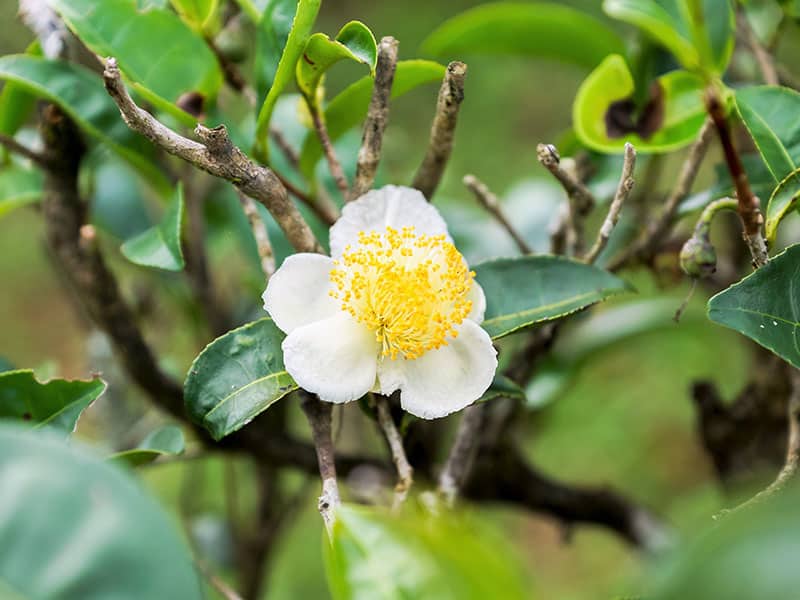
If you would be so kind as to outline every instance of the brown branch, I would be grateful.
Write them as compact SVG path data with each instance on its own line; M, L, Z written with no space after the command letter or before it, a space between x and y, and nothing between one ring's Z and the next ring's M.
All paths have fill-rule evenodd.
M431 199L439 184L452 151L455 132L460 105L464 98L464 84L467 71L467 65L461 62L456 61L449 63L439 92L435 116L432 124L429 143L426 153L411 186L421 191L426 198Z
M743 9L739 9L737 16L737 22L738 28L755 58L760 70L765 83L769 85L779 85L779 78L773 58L769 51L761 44L746 15Z
M332 201L325 202L320 199L313 198L308 194L302 191L277 171L274 172L289 193L294 196L304 204L309 207L320 220L329 226L333 225L339 217L338 209Z
M320 112L314 101L307 98L307 105L312 118L313 125L318 137L328 164L330 173L343 198L347 200L349 193L349 186L345 175L327 130L323 117Z
M397 473L398 479L395 489L393 508L398 509L405 501L413 482L413 468L409 462L403 445L403 441L392 416L388 398L385 396L372 394L370 400L376 410L377 420L387 442Z
M473 175L467 175L462 179L463 183L474 195L484 209L491 214L494 219L502 226L514 241L522 254L531 254L532 250L525 240L516 230L507 217L501 207L497 196L482 182Z
M480 431L484 423L485 413L485 407L482 403L465 408L456 433L456 437L450 450L447 460L438 480L438 492L448 506L452 507L465 480L470 472L475 459L480 439Z
M267 281L275 271L275 258L267 229L258 211L256 203L250 198L237 189L239 199L244 213L247 218L255 240L261 267Z
M356 199L372 188L380 159L383 136L388 123L391 92L396 68L398 53L398 41L389 35L381 39L378 50L378 56L372 95L364 128L361 146L358 154L356 172L353 186L347 198L348 201Z
M634 148L630 143L626 143L625 147L622 171L619 183L607 215L599 231L596 241L584 257L584 261L589 264L594 263L607 244L616 225L623 205L634 186L633 174L636 160L636 153Z
M269 134L270 136L284 155L291 166L296 169L299 167L300 159L300 155L291 145L284 135L282 131L274 127L270 127Z
M237 65L228 58L221 50L213 38L206 36L204 39L216 58L224 77L226 83L234 90L242 94L253 107L256 103L256 93L248 84Z
M301 407L309 423L316 452L319 471L322 482L322 492L319 498L318 508L329 534L331 534L337 508L341 502L339 494L331 426L332 404L320 400L305 391L301 391Z
M221 125L210 130L199 123L195 130L200 142L186 138L171 130L135 104L122 83L120 73L114 58L107 58L104 79L107 91L118 105L123 118L131 129L143 135L165 151L178 157L213 175L230 181L244 194L262 203L273 216L294 248L300 252L322 252L322 248L300 213L289 199L285 188L270 169L257 165L230 141L226 128Z
M212 571L208 565L201 561L196 559L195 563L200 571L214 590L220 594L225 600L244 600L239 594Z
M30 160L36 165L42 168L47 168L48 166L46 157L42 154L35 151L20 143L13 137L0 132L0 145L3 146L12 152Z

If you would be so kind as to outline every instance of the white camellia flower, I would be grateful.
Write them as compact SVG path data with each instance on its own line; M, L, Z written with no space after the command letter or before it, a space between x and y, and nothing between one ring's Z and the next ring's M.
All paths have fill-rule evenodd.
M410 413L425 419L442 417L466 407L480 397L491 384L497 365L496 352L488 334L479 326L485 310L485 296L463 258L452 243L441 215L419 191L406 187L388 186L370 192L345 206L342 215L330 230L331 257L302 252L288 257L271 278L263 296L264 306L278 327L287 334L282 346L286 369L301 387L320 396L322 400L339 403L356 400L371 390L389 395L399 389L401 406Z

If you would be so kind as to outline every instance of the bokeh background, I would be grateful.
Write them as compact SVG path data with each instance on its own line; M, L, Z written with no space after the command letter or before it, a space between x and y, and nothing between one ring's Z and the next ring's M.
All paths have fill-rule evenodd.
M640 293L616 299L594 311L601 329L613 337L630 324L631 310L639 311L644 324L602 351L579 356L569 386L531 413L531 424L519 434L538 468L568 482L612 486L665 516L680 536L707 524L709 515L726 504L696 434L689 387L696 378L715 378L728 398L743 384L751 349L743 339L707 321L702 310L708 292L699 290L679 326L670 319L688 289L679 277L626 273ZM546 239L546 226L562 196L534 157L537 142L558 142L570 127L571 101L586 72L568 64L503 56L451 56L469 63L469 71L455 149L438 201L472 260L511 252L511 243L483 216L459 181L466 172L478 175L503 198L509 211L533 241ZM142 410L142 402L115 368L104 339L81 318L50 261L37 208L27 207L0 218L0 355L16 367L35 368L40 376L83 377L96 370L112 379L112 389L83 420L79 435L97 445L117 446L162 417ZM541 598L607 598L635 592L647 560L610 532L582 525L568 531L549 518L499 507L479 507L492 528L512 543L518 562ZM152 466L142 471L144 480L223 567L230 560L226 529L225 494L230 492L230 459L212 458ZM121 259L113 235L103 234L112 264L149 323L148 336L159 348L170 370L180 377L208 339L197 327L189 291L177 276L163 275L165 294L154 298L142 291L154 278ZM332 33L351 18L364 21L377 34L399 38L401 58L418 58L421 40L446 19L477 3L464 0L408 0L402 1L332 0L324 2L317 29ZM316 481L299 502L302 514L283 536L272 558L265 599L327 598L320 548L321 524L315 508ZM394 101L384 149L383 181L408 183L423 154L438 89L428 85ZM259 282L240 283L249 263L232 231L209 226L209 244L225 297L244 306L258 303ZM121 233L146 228L153 209L142 197L134 179L110 171L96 198L106 215L118 212ZM21 52L33 38L16 17L16 1L0 0L0 54ZM363 74L356 66L335 66L328 81L329 97ZM235 460L236 492L246 506L253 494L247 474L253 465ZM671 182L677 161L669 158L660 184L645 193L657 194ZM361 434L348 415L340 438L342 447ZM600 2L567 2L603 19ZM116 431L101 428L111 410L120 426ZM556 350L571 360L575 351L565 342ZM700 186L712 178L709 166L700 177ZM299 476L286 485L303 487ZM298 431L305 434L301 420L296 418Z

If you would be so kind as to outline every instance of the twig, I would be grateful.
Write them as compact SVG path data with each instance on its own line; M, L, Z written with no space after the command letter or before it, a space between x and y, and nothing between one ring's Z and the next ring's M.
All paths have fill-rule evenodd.
M326 202L319 199L312 198L310 195L302 191L276 170L275 174L288 192L310 208L321 221L329 226L336 222L339 216L337 207L330 201Z
M378 422L387 442L397 471L398 479L395 489L393 508L398 509L405 501L413 482L413 468L408 461L401 436L392 417L389 402L386 396L372 394L371 399L376 409Z
M607 244L617 222L624 203L634 186L633 174L636 158L635 148L629 143L625 143L625 147L622 171L620 180L614 197L612 201L607 215L598 233L597 239L592 247L584 257L584 261L589 264L593 264Z
M523 254L529 254L533 251L520 234L516 230L504 213L495 194L491 192L486 185L473 175L466 175L462 180L464 185L472 192L483 208L489 212L502 227L507 231Z
M220 49L212 37L206 36L204 39L216 58L220 66L226 83L233 89L243 95L251 106L255 106L257 100L255 91L248 83L235 63L230 60Z
M344 199L348 198L349 190L349 186L345 175L330 138L323 118L316 104L311 99L306 99L308 108L312 118L313 125L318 137L328 164L330 173L334 180Z
M430 200L438 186L452 151L454 137L460 105L464 98L464 83L467 71L467 65L461 62L456 61L449 63L439 92L435 116L432 124L429 143L427 151L411 185L422 192L424 196Z
M297 169L299 165L300 159L298 152L294 149L280 130L274 127L270 127L269 134L278 147L284 155L289 163L293 168Z
M314 396L304 391L300 391L301 399L301 407L310 425L322 484L322 492L319 498L318 507L329 535L332 535L332 529L335 519L335 511L341 502L338 487L331 428L332 404L321 401Z
M449 452L447 460L438 480L438 492L448 506L452 507L475 459L480 441L480 430L484 423L485 409L484 404L477 404L464 409L454 442Z
M608 266L608 270L617 270L634 259L644 262L649 261L663 241L673 224L674 217L680 203L689 193L694 182L712 139L713 124L709 118L701 128L685 159L675 186L664 204L660 214L625 252Z
M30 160L39 167L43 168L47 168L47 159L44 155L33 150L22 144L12 137L0 132L0 145L4 146L10 151Z
M211 570L204 562L198 559L195 559L195 564L211 586L226 600L243 600L243 598L226 583L214 573Z
M594 197L587 187L574 175L562 166L560 156L555 146L551 144L541 144L537 144L537 159L554 176L564 189L568 197L569 217L564 223L566 227L566 245L571 254L576 254L580 251L583 241L582 221L586 218L596 203Z
M188 139L171 130L135 104L122 83L119 69L114 58L107 58L105 67L104 78L107 91L117 104L124 119L130 128L142 134L164 150L216 176L232 182L240 191L263 204L273 216L294 248L301 252L322 252L322 248L302 216L289 199L285 188L270 169L257 165L230 141L226 128L222 125L211 129L198 124L194 132L202 142Z
M723 106L715 90L709 89L705 97L707 110L715 126L723 151L728 169L735 186L738 203L738 212L743 228L744 238L753 259L753 265L756 269L767 263L769 259L765 241L761 231L763 223L759 200L753 193L739 155L733 143L730 131L730 125Z
M238 195L243 211L247 218L254 236L260 261L261 268L267 280L275 272L275 259L272 247L269 238L267 229L258 211L257 205L252 199L245 195L239 190L237 190Z
M769 85L779 85L779 77L775 66L773 57L765 47L761 44L746 15L743 9L739 9L737 17L737 22L739 30L743 35L744 39L754 56L758 65L765 83Z
M373 184L380 159L383 135L388 123L390 98L396 68L398 53L398 41L389 35L381 39L378 50L378 56L372 95L364 127L361 146L358 154L356 172L354 182L349 194L346 199L350 201L356 199L371 189Z

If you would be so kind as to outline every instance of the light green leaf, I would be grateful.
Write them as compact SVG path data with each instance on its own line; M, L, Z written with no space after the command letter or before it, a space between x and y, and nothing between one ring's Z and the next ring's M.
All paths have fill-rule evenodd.
M7 81L0 91L0 132L12 136L16 134L19 129L35 110L35 96L18 83L11 81ZM42 56L38 40L27 47L25 54L33 56ZM0 151L0 160L6 151L4 147Z
M489 535L485 525L462 516L443 514L439 517L412 514L390 515L375 508L358 507L344 504L337 509L331 544L325 544L326 571L332 597L336 600L479 600L494 598L508 600L531 598L530 590L526 589L512 558L514 553L503 538Z
M348 59L367 65L373 77L377 61L377 44L374 36L367 26L358 21L351 21L342 27L333 41L323 33L315 33L309 38L303 53L302 60L297 61L296 74L298 87L305 96L309 102L318 102L317 95L317 89L325 73L332 65L341 60Z
M41 172L37 169L27 169L15 164L11 164L6 167L0 168L0 218L16 208L29 204L37 202L41 199L43 186L43 178Z
M167 425L148 434L136 448L116 453L109 457L109 460L134 467L148 464L165 455L177 455L183 453L185 448L185 441L182 429L174 425Z
M551 3L515 3L499 2L480 5L451 18L432 32L422 45L423 52L438 56L453 58L477 54L495 54L543 57L572 63L582 67L593 68L609 54L622 54L625 50L623 42L616 33L600 21L580 11L567 6Z
M494 340L529 326L566 315L614 295L632 290L627 283L608 272L594 266L557 256L526 256L518 258L507 258L484 262L474 266L477 281L482 287L486 296L487 306L482 326Z
M705 108L702 101L703 82L700 78L685 71L673 71L656 79L650 91L650 101L641 111L637 109L632 99L635 91L633 78L623 57L611 54L584 81L578 91L573 106L573 126L580 141L588 147L601 152L622 152L626 142L630 142L641 152L665 153L681 148L694 140L705 119Z
M295 75L296 65L301 58L315 21L322 0L299 0L291 29L289 33L270 88L259 112L256 125L255 154L261 160L266 162L268 158L268 135L270 121L275 104L279 96L292 81ZM265 10L264 17L269 14Z
M262 12L255 7L252 8L257 12L257 18L253 21L257 24L256 41L256 50L254 61L257 97L259 101L263 101L274 82L278 67L289 37L298 4L297 0L270 0Z
M37 381L32 370L14 370L0 373L0 419L12 419L30 422L37 427L48 427L67 435L74 431L81 413L105 391L106 385L101 379L85 380L73 380L55 379L43 384Z
M711 298L708 303L708 313L711 320L740 332L800 369L800 278L800 245L793 245L748 276Z
M15 83L30 93L56 103L76 122L79 127L109 147L128 162L162 193L171 185L162 172L146 157L149 147L145 139L131 132L122 120L116 105L107 93L101 79L89 70L75 64L26 55L8 55L0 57L0 79Z
M475 402L486 402L500 397L504 397L525 401L525 391L515 382L509 378L497 372L488 390Z
M227 333L213 341L200 353L191 366L184 385L184 397L189 414L198 423L205 427L216 440L220 439L244 426L274 403L296 389L297 385L284 368L281 344L285 336L270 318L263 318Z
M220 27L219 0L170 0L171 4L182 19L193 29L206 35L212 36L217 33Z
M373 77L366 76L351 85L331 100L323 113L329 135L334 142L350 129L360 123L366 116L371 96L373 84ZM421 85L441 81L445 72L445 67L435 62L423 60L398 61L391 96L395 98ZM307 135L301 151L300 164L301 172L308 178L312 177L317 161L322 157L322 149L316 135Z
M198 92L208 100L215 97L222 83L222 74L216 58L202 38L197 35L171 11L154 7L140 12L133 0L48 0L50 6L58 12L67 24L90 50L102 57L115 57L121 69L139 93L160 109L168 112L188 126L194 126L196 119L175 105L184 93Z
M181 243L181 234L184 210L183 186L179 183L161 222L157 225L126 241L121 247L122 254L132 262L139 265L163 269L171 271L181 271L185 265Z
M800 195L800 169L795 169L781 181L771 194L768 203L766 211L766 219L765 228L766 236L769 242L774 242L777 232L777 228L781 221L789 212L789 211L797 206L797 200Z
M53 436L8 425L0 425L0 536L0 547L14 550L0 553L0 595L6 599L5 590L11 589L19 598L45 600L74 598L84 600L202 600L204 595L188 549L177 531L173 521L132 475L94 456L78 445L65 443Z

